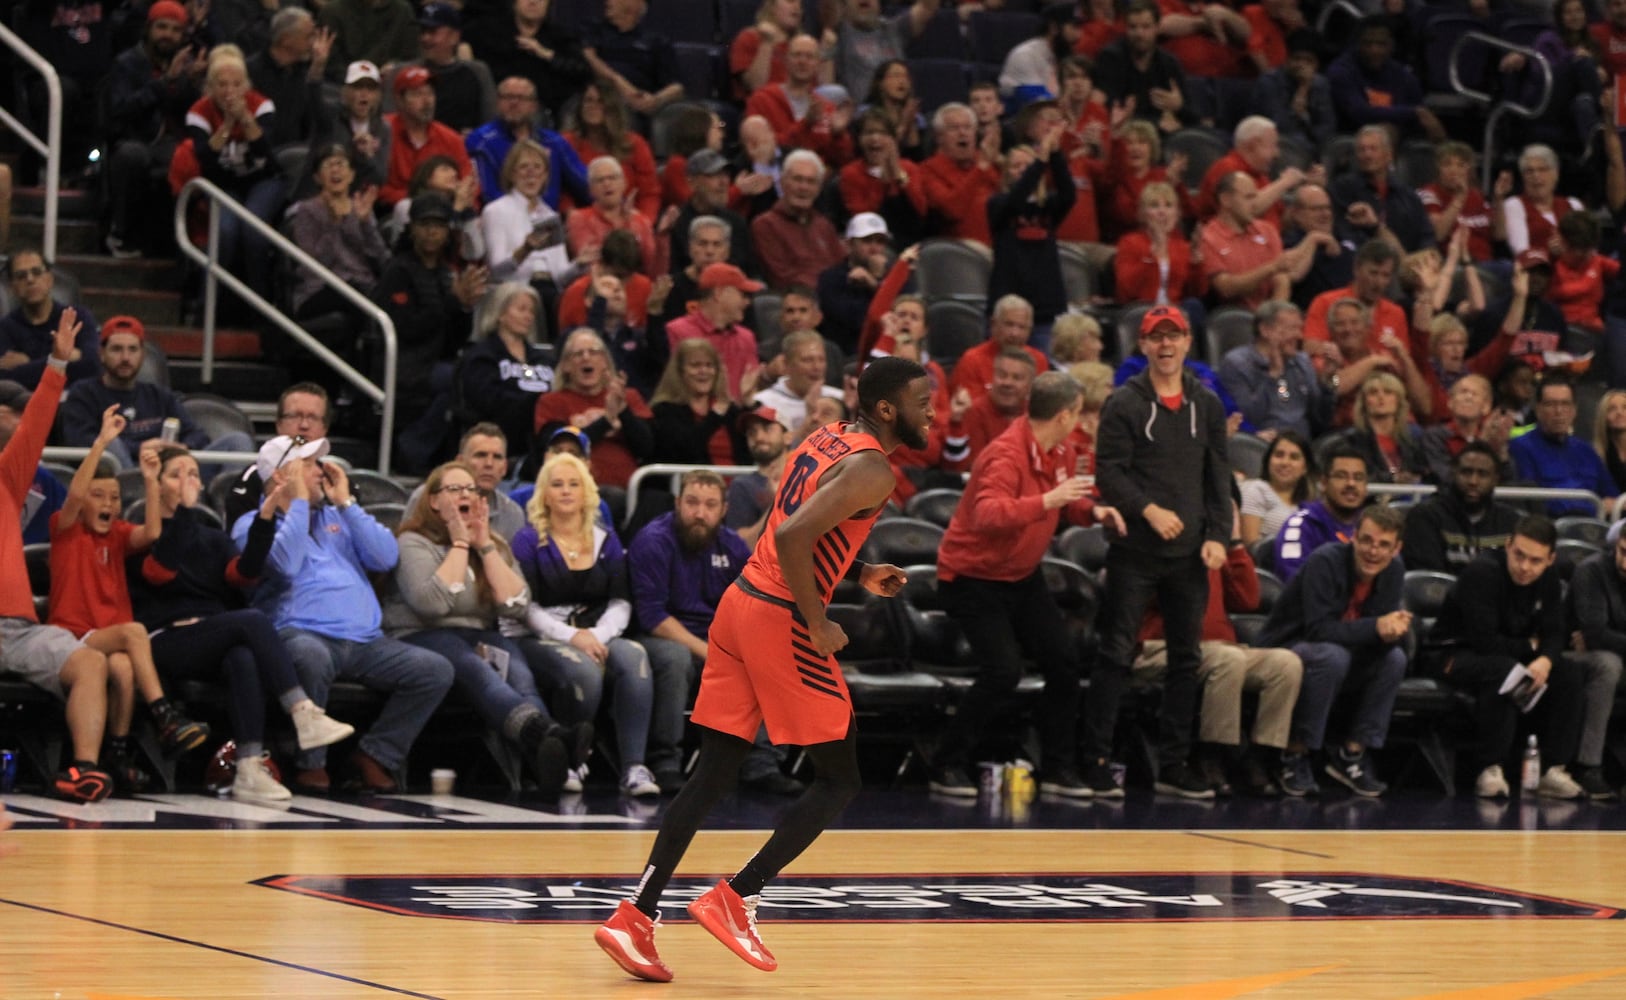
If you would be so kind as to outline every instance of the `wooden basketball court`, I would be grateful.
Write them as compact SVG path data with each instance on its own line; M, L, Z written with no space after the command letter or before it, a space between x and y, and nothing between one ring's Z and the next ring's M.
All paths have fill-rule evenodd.
M0 861L0 998L116 998L407 997L458 998L615 996L758 997L1398 998L1623 998L1626 984L1626 832L1558 829L1547 815L1531 830L1378 830L1090 829L1122 818L1039 802L1033 815L1058 828L840 829L828 833L781 881L820 910L763 908L763 935L782 965L773 975L748 968L670 905L658 941L678 979L665 987L628 980L592 943L591 930L609 906L587 885L632 886L654 835L644 819L606 814L555 816L538 807L403 795L397 803L299 799L285 816L194 796L162 796L82 810L23 795L9 801L20 826L5 836L19 850ZM764 838L759 830L703 830L680 877L731 873ZM207 830L141 824L140 815L163 815L168 802ZM900 789L902 803L925 794ZM962 896L958 909L936 901Z

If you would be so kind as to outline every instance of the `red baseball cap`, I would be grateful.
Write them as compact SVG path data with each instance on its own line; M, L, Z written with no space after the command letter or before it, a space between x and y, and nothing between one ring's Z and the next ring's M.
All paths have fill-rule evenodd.
M1191 333L1189 321L1182 310L1177 307L1169 305L1161 305L1150 309L1142 318L1139 329L1139 335L1143 337L1151 333L1162 324L1171 323L1184 333Z
M737 420L737 426L741 433L745 432L752 421L760 421L766 423L777 423L788 430L784 421L773 408L763 405L759 405L753 409L743 412Z
M175 0L158 0L147 9L146 18L147 23L159 20L169 20L185 26L189 21L189 16L185 7Z
M734 287L744 292L753 293L762 291L766 287L763 283L751 280L736 266L725 263L713 263L703 268L699 280L699 290L704 292L724 287Z
M429 85L431 81L431 75L428 69L421 66L407 66L398 72L394 79L393 86L394 92L398 95L415 88Z
M145 343L145 332L144 325L136 317L125 315L119 315L108 318L101 326L99 335L101 344L105 345L114 334L127 334L133 336L140 342Z
M1518 254L1516 262L1519 267L1528 270L1536 267L1551 268L1552 264L1549 255L1544 249L1530 248Z

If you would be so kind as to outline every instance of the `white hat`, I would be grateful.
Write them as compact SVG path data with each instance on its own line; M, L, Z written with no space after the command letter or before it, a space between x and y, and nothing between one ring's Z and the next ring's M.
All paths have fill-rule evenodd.
M348 65L344 80L345 85L353 84L360 80L369 80L381 86L382 79L380 70L373 62L365 60L358 60Z
M878 235L891 236L887 223L880 215L872 212L864 212L853 216L848 223L845 234L845 239L860 239L871 236Z
M274 471L291 462L304 459L325 457L330 452L330 445L326 437L310 440L282 435L270 439L260 450L256 464L257 472L265 488L269 490Z

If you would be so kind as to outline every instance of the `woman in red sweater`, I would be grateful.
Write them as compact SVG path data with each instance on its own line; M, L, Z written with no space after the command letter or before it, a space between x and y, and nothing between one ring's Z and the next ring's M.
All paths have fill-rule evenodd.
M1160 182L1146 184L1140 196L1140 228L1124 235L1118 242L1115 260L1115 298L1122 304L1180 304L1196 324L1204 313L1197 301L1206 291L1206 282L1197 253L1179 229L1178 199L1172 185Z
M636 210L654 225L660 216L662 192L654 158L648 142L633 130L626 105L614 85L606 80L598 79L589 83L583 91L574 119L564 134L584 165L601 156L611 156L621 163L626 179L627 192Z
M897 141L884 112L872 107L862 115L859 134L860 156L842 167L839 176L839 188L844 208L850 216L865 212L877 213L886 220L895 245L911 245L924 237L928 208L924 181L917 164L901 156Z

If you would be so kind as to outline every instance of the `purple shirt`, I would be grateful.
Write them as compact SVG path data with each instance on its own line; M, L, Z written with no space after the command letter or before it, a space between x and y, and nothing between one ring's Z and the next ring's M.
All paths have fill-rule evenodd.
M669 512L648 523L633 540L629 554L634 612L639 628L648 633L668 617L674 618L697 637L705 640L721 597L742 570L750 555L750 549L734 530L721 526L712 545L692 554L683 548L676 533L675 514Z

